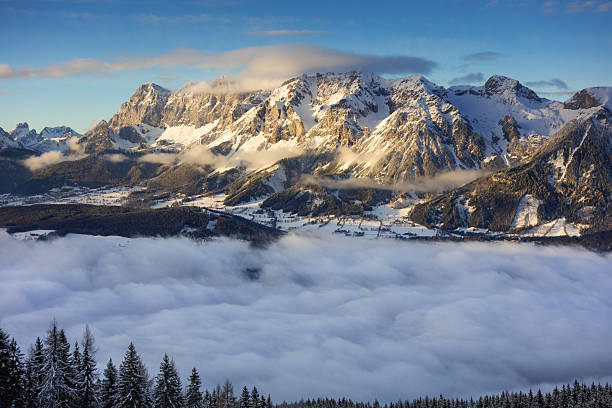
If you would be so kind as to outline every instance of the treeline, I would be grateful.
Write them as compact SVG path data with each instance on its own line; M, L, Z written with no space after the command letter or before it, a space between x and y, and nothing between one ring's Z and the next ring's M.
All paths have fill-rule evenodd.
M245 385L239 398L235 395L232 383L228 379L224 384L202 392L202 384L198 371L194 367L184 390L173 359L164 354L158 373L154 378L150 378L148 371L132 343L128 347L123 359L118 368L110 358L102 374L98 373L94 337L86 326L81 342L75 342L72 349L64 332L54 321L44 339L37 338L25 357L16 341L0 328L0 407L29 408L273 408L270 396L264 398L254 386L250 392Z
M158 374L152 379L134 346L130 344L118 369L110 359L100 376L97 370L95 342L90 330L86 327L81 342L75 342L72 350L63 330L54 321L44 339L37 338L25 357L16 342L0 328L0 407L31 408L612 408L612 387L608 385L575 383L563 386L545 394L540 390L526 392L508 392L476 399L450 399L443 396L391 403L382 405L378 402L356 402L346 399L318 399L273 405L270 396L261 396L255 386L250 392L245 385L239 397L235 395L232 383L228 381L211 389L202 391L202 384L198 371L193 367L187 386L183 388L174 361L166 355L162 358Z
M541 390L526 392L503 392L497 395L483 396L477 399L450 399L442 396L430 398L428 396L411 401L401 401L382 405L376 401L363 403L345 399L321 399L301 401L293 403L284 402L275 406L275 408L612 408L612 388L608 383L604 386L597 384L586 385L575 381L573 385L563 385L560 390L557 386L552 392L543 394Z

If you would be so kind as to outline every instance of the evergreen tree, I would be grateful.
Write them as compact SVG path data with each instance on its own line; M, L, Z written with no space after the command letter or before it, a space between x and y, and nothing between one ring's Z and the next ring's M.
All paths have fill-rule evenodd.
M14 337L11 341L9 348L9 371L11 380L9 382L9 392L12 397L13 403L16 408L20 408L24 407L25 400L24 396L25 386L25 366L22 353Z
M272 405L272 403L270 394L268 394L266 402L266 408L273 408Z
M71 408L74 391L72 384L72 375L69 348L70 348L63 331L58 329L56 321L54 321L50 329L44 342L45 346L43 350L44 360L42 370L42 381L39 396L39 404L46 408Z
M79 408L93 408L98 406L98 396L96 392L96 383L98 379L95 357L96 350L93 336L88 326L86 326L83 337L82 344L83 350L78 365L76 365L78 372L76 376L77 381L76 386L77 392L79 396Z
M26 408L37 408L39 405L39 397L41 390L43 379L44 353L42 341L39 336L35 342L34 346L30 349L26 365L26 380L24 396Z
M156 378L156 382L153 395L154 405L155 408L181 408L184 406L182 392L181 382L175 366L174 360L170 360L166 354L165 354L161 363L159 372Z
M251 400L249 392L246 386L244 386L241 394L239 404L239 408L251 408Z
M9 360L10 362L10 343L8 334L4 330L0 328L0 401L9 401L10 395L9 385L11 380L10 377Z
M8 404L8 406L23 407L24 401L24 392L25 372L23 360L23 356L14 338L10 340L7 333L0 329L0 400L4 404Z
M72 380L72 384L74 389L73 406L75 408L80 407L80 398L81 396L78 388L78 384L80 381L80 375L81 355L78 343L79 342L75 342L72 354L71 363Z
M234 408L236 404L233 387L233 385L228 378L226 380L221 391L220 402L219 406L222 408Z
M260 397L257 388L254 386L251 392L251 408L260 408L259 405Z
M192 374L191 374L188 388L187 388L185 401L186 403L185 408L203 408L206 401L203 396L200 390L201 386L201 380L196 368L192 368Z
M151 404L151 400L149 392L149 380L147 371L140 357L137 353L133 344L131 342L120 366L117 387L117 391L116 408L149 408Z
M203 399L204 401L204 408L212 408L216 406L215 402L213 400L213 396L206 388Z
M111 408L115 407L115 402L117 395L117 390L118 372L111 359L110 358L103 373L104 378L101 383L100 388L99 404L100 408Z

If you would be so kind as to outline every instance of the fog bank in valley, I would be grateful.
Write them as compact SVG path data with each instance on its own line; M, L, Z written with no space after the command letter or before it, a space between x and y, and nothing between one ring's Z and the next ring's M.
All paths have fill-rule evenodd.
M184 379L194 365L200 370L206 387L229 378L237 385L255 385L278 401L321 396L347 396L355 400L391 400L441 394L463 396L584 379L610 380L612 373L612 324L612 257L573 248L542 247L505 243L433 244L290 235L266 249L255 249L243 242L223 240L203 244L184 239L133 239L72 236L47 242L19 241L0 231L0 325L25 346L42 336L55 317L74 342L87 322L96 336L100 366L110 357L118 363L131 340L144 358L151 374L156 373L164 351L174 357ZM246 269L259 271L259 279L249 279Z

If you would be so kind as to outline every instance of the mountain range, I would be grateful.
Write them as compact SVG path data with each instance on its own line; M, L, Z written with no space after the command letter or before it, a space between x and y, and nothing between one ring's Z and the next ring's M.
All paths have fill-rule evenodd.
M164 196L187 204L203 197L221 197L223 207L250 206L263 213L290 214L300 217L322 216L376 218L384 206L399 213L396 221L417 223L431 229L466 233L545 234L575 235L612 230L610 206L612 198L612 87L582 89L564 103L543 98L515 79L494 75L481 86L440 87L420 75L390 80L368 72L310 74L291 79L274 89L242 92L226 81L217 81L203 92L197 83L189 83L174 92L152 83L142 84L108 121L101 121L82 136L68 127L44 128L40 134L21 123L11 133L0 129L0 170L5 175L0 183L0 193L24 195L40 194L69 185L93 188L104 186L135 188L130 197L130 205L147 206L159 204Z

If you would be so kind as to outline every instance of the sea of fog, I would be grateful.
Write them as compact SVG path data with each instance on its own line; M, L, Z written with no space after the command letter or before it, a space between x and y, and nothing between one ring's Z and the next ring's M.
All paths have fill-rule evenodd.
M200 243L184 239L124 239L73 235L50 241L22 241L0 231L0 326L16 337L25 351L37 336L43 336L53 318L66 330L72 343L80 337L86 323L90 325L97 340L99 365L104 365L110 356L118 364L131 340L154 376L165 351L174 358L184 379L195 365L199 370L207 388L230 377L238 390L244 384L271 394L274 402L319 396L388 401L430 395L466 396L556 384L577 379L610 381L612 377L612 256L566 247L548 247L510 243L422 243L291 235L263 250L243 242L228 240Z

